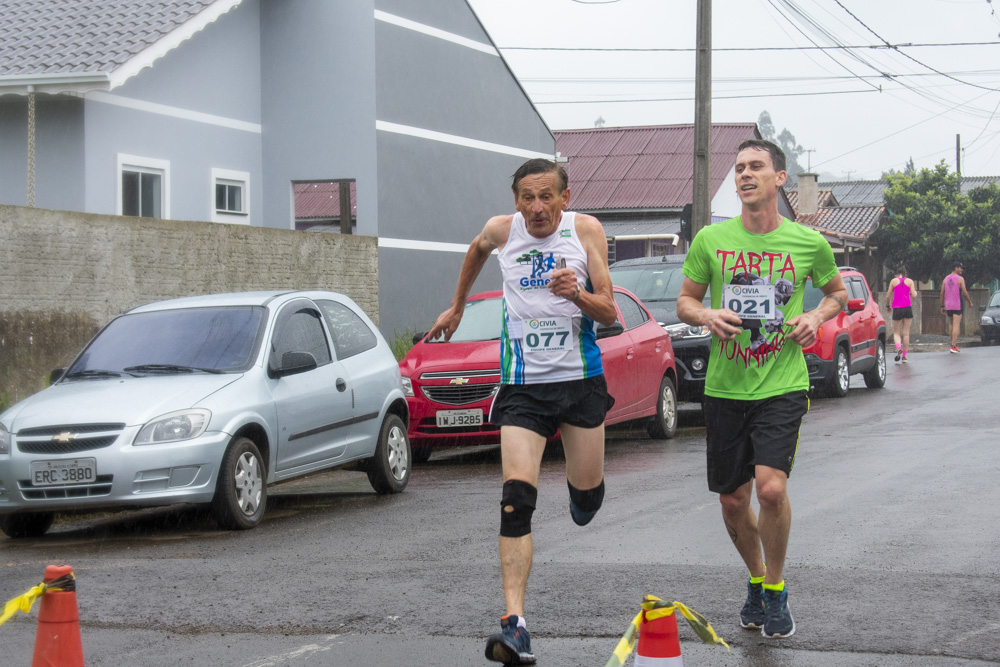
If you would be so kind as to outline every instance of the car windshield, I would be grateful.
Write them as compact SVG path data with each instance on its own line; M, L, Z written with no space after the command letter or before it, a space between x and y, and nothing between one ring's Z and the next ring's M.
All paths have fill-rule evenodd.
M136 313L122 316L114 320L96 337L68 371L66 377L88 377L113 376L123 371L132 374L236 370L249 366L264 316L264 309L260 307L205 307Z
M630 291L643 301L648 302L668 300L677 300L684 280L680 265L670 267L658 266L624 267L611 271L612 282L616 286L622 287Z
M803 300L803 312L807 312L816 308L819 304L823 297L823 293L820 289L813 286L811 278L807 278L805 285Z
M1000 307L1000 291L993 294L988 306L989 308Z
M486 298L467 301L465 311L459 326L451 337L450 342L470 342L494 340L499 340L503 318L502 301L500 297ZM428 342L443 342L442 338Z

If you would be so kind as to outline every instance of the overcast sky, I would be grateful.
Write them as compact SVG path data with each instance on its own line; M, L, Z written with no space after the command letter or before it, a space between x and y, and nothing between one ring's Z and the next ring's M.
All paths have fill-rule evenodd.
M944 159L952 171L956 165L956 134L961 135L963 176L1000 176L1000 0L713 0L712 122L754 122L767 109L777 132L788 128L802 147L813 151L800 157L802 166L839 179L875 179L888 169L901 170L911 157L918 168L932 166ZM697 0L468 0L552 130L590 128L602 118L606 127L693 123ZM760 50L766 47L827 47L837 45L863 48ZM643 51L586 51L577 49L648 49ZM954 43L993 42L984 46L958 46ZM888 43L899 48L867 48ZM542 47L547 50L518 49L513 47Z

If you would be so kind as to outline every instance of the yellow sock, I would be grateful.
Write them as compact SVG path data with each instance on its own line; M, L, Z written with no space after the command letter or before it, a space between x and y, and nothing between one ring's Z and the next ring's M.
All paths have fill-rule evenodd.
M764 589L776 592L780 592L784 590L785 586L785 583L783 579L779 584L763 584Z

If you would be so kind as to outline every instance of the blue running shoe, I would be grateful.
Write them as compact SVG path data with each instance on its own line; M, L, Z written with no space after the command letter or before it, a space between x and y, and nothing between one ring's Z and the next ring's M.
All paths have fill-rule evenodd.
M492 635L488 639L485 652L485 656L490 660L510 665L535 664L536 660L531 650L529 633L526 629L517 625L519 617L515 615L509 615L501 618L501 631Z
M570 499L569 503L570 507L570 511L573 521L580 526L586 526L596 515L597 511L587 512L581 509Z
M747 587L748 591L746 601L741 611L740 615L741 627L745 629L758 630L763 628L765 617L765 610L762 584L758 583L757 584L751 583L748 577Z
M795 633L795 624L788 606L788 592L787 587L780 592L764 589L763 593L765 612L765 618L761 636L768 639L789 637Z

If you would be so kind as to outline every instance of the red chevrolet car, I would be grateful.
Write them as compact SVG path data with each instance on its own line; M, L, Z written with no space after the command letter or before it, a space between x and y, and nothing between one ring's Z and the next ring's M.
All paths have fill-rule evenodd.
M885 350L887 338L887 324L863 274L852 267L839 267L840 274L848 291L847 309L822 325L813 344L803 349L811 383L816 389L831 397L844 397L848 392L851 374L862 373L867 388L882 388L886 378L886 365ZM824 294L808 278L804 295L803 312L816 308Z
M500 383L500 336L502 321L502 291L477 293L469 298L461 324L448 343L422 338L399 363L410 413L409 437L414 461L425 461L437 446L499 443L499 429L489 422L490 408ZM615 287L613 291L619 318L614 326L598 328L597 336L609 392L616 400L606 419L607 425L640 419L648 422L647 429L652 437L672 438L677 426L676 372L673 352L669 336L637 298L625 289Z

